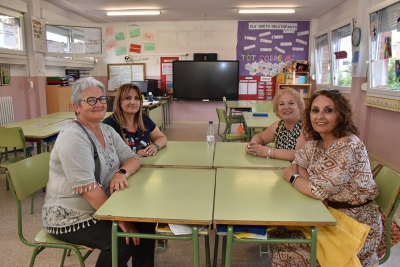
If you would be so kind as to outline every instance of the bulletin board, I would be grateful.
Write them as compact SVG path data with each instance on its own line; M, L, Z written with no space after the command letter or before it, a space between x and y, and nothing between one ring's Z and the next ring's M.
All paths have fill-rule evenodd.
M145 63L124 63L122 64L107 64L108 86L108 91L114 91L122 84L129 83L132 81L144 81L146 76Z

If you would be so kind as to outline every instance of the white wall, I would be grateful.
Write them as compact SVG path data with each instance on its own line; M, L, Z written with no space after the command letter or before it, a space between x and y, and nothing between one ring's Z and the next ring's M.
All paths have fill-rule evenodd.
M123 32L125 40L117 41L117 47L126 46L129 54L136 60L135 63L146 63L146 77L160 77L160 69L159 58L162 56L180 56L181 60L193 60L193 53L217 53L220 60L236 60L237 27L238 21L165 21L163 22L144 22L136 23L135 27L139 28L142 35L146 32L154 35L153 41L144 40L141 36L130 38L128 25L133 23L108 24L106 27L113 27L114 34L118 32ZM106 51L106 57L99 60L100 71L99 75L107 75L106 64L117 63L123 63L125 55L117 56L114 48ZM130 43L142 45L142 53L140 54L129 52ZM155 43L155 51L144 51L143 47L144 43ZM105 37L106 44L110 40L115 38L113 34ZM143 60L139 60L144 57L149 59ZM188 56L182 56L188 54Z

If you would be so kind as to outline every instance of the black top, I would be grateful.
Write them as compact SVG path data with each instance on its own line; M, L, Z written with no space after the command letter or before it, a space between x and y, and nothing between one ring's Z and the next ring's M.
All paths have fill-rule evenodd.
M121 128L115 119L113 115L110 116L103 120L103 124L104 123L112 127L124 140L131 148L135 152L146 147L146 146L150 144L150 133L156 128L156 124L145 114L143 112L142 116L144 124L147 130L144 132L139 129L135 132L127 131L124 127L123 132L125 136L121 133Z

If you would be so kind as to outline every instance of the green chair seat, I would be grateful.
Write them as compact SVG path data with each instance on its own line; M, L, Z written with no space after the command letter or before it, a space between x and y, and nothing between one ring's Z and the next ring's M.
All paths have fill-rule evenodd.
M246 133L230 133L231 125L232 125L232 121L226 117L226 111L223 109L218 109L219 108L216 109L219 121L218 126L218 132L217 130L218 135L222 138L223 142L229 142L243 140L243 141L247 140L248 136ZM221 125L222 123L226 124L225 128L222 134L220 132Z

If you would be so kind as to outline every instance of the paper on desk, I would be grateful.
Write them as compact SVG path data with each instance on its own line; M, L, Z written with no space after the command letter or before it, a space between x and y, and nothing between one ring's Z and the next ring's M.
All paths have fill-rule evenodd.
M192 234L192 227L193 225L174 224L168 224L172 232L176 235L181 235ZM199 227L198 231L205 229L206 226L202 226L200 227Z

